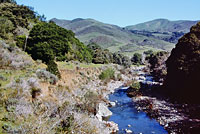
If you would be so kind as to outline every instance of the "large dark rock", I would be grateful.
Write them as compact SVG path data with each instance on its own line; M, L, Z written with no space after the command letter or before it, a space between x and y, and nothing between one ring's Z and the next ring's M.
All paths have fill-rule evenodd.
M196 103L200 103L200 93L199 95L200 87L200 78L199 80L200 74L200 21L199 23L191 28L190 32L182 37L178 42L176 46L172 51L171 54L166 63L167 67L167 72L168 72L166 81L165 82L167 89L170 93L172 95L177 99L188 102Z

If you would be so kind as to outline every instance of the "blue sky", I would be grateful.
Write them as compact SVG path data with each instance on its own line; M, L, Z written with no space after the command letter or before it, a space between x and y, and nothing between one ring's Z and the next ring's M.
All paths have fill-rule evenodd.
M77 18L91 18L107 23L118 25L123 27L124 26L136 24L155 19L161 18L165 18L171 20L200 20L200 0L17 0L17 4L22 4L34 7L35 11L36 11L40 14L44 14L48 19L55 18L71 20Z

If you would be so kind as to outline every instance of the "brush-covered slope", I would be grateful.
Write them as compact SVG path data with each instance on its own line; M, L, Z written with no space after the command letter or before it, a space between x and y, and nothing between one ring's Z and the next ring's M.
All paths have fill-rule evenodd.
M198 103L200 102L199 95L199 87L200 63L200 23L198 23L198 24L192 27L189 33L183 36L179 41L175 48L176 49L173 49L171 54L166 63L167 67L167 77L166 84L168 88L168 89L171 93L173 95L177 98L182 99L185 101L195 101L193 102Z
M80 40L86 44L92 43L96 43L103 47L103 48L107 48L113 52L120 51L123 53L130 54L137 51L143 51L148 49L163 50L170 50L173 48L174 44L158 39L154 39L156 38L146 36L141 34L133 33L130 31L124 28L115 25L107 24L91 19L80 19L82 18L75 19L71 21L67 20L62 20L53 18L55 19L50 20L54 22L58 25L65 28L73 31Z

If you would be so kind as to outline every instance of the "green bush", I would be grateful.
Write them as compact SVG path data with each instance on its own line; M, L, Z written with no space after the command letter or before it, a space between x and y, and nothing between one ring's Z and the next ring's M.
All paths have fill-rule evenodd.
M115 77L115 71L111 68L109 68L105 70L99 75L99 79L104 80L108 80L116 78Z
M153 54L153 50L149 50L142 52L147 56L151 56L149 55Z
M61 78L61 76L56 63L52 60L50 60L47 64L47 71L52 72L50 73L54 74L59 78Z
M131 59L132 63L135 65L141 65L142 63L142 55L138 53L135 53Z
M24 35L19 35L21 36L17 36L16 39L16 45L20 48L24 49L26 41L26 36Z
M0 37L5 38L3 39L7 39L9 35L7 34L10 33L14 30L14 26L12 22L9 20L7 19L9 18L4 17L0 17Z
M126 67L130 67L131 63L132 65L130 58L119 53L113 53L113 63L125 66Z
M130 85L131 89L132 89L136 91L139 91L141 87L140 83L139 82L135 82L135 81Z

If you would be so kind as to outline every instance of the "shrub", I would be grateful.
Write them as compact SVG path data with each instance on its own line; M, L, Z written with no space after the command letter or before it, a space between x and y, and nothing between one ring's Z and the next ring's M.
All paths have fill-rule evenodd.
M36 71L36 74L39 79L43 79L50 82L51 84L55 84L58 80L57 76L53 74L52 74L49 72L45 70L39 69Z
M57 64L52 60L48 62L47 65L47 71L52 72L50 73L54 74L59 78L61 78L60 72L59 72Z
M141 65L142 63L142 55L138 53L135 53L131 59L132 63L136 65Z
M9 38L8 37L8 33L12 32L14 30L14 26L12 22L6 18L4 17L0 17L0 37L4 38L5 39Z
M130 58L119 53L113 53L113 63L125 66L126 67L130 67L131 63L132 64L130 59L128 59Z
M147 56L151 56L149 55L153 54L153 50L146 50L148 51L144 51L144 54Z
M24 35L19 35L21 36L17 36L16 41L16 45L20 48L24 49L26 41L26 36Z
M115 71L111 68L109 68L105 70L99 75L99 79L104 80L108 80L116 78L115 77Z
M164 51L162 51L160 52L154 53L147 57L146 58L149 64L149 67L151 75L155 77L153 78L157 81L158 81L162 82L164 79L165 81L165 79L167 72L166 63L165 63L169 55L169 53Z
M139 82L135 82L135 81L130 85L131 89L132 89L136 91L139 91L141 87L140 83Z

